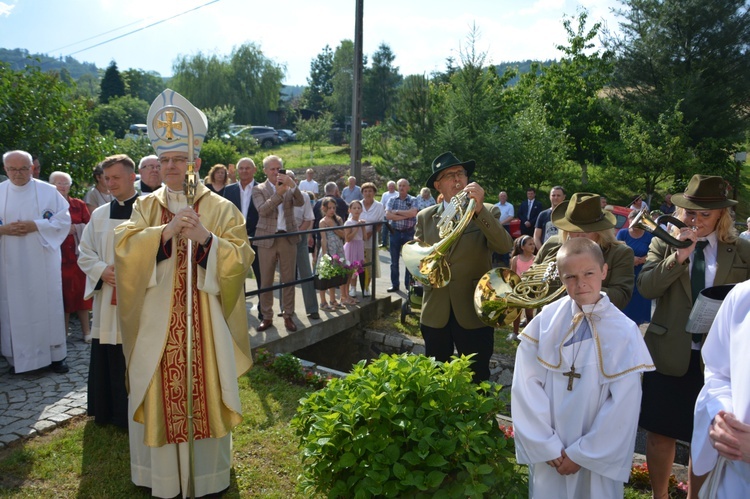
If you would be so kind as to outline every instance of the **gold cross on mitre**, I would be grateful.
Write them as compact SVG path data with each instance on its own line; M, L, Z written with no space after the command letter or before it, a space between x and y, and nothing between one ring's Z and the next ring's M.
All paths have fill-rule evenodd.
M166 128L165 137L166 140L174 140L173 129L182 130L183 122L177 122L173 121L174 115L175 113L172 111L165 111L166 121L161 120L157 120L157 128Z

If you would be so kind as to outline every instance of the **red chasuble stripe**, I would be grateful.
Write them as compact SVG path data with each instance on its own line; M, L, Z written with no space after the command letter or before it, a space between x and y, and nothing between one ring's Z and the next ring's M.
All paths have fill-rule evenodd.
M174 285L174 292L166 345L161 361L163 403L166 426L166 438L168 443L180 443L187 442L187 396L186 363L187 351L186 346L187 312L186 306L187 270L187 239L180 237L172 240L173 248L177 250L172 256L177 258ZM205 390L205 370L203 360L202 337L200 314L197 286L197 259L193 257L193 290L191 294L193 301L193 388L194 434L196 440L210 437L206 395ZM162 224L168 224L175 215L166 209L162 209Z

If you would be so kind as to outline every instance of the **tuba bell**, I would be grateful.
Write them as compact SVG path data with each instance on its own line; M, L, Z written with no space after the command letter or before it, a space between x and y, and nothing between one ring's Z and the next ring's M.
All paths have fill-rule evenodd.
M561 284L556 264L556 251L547 256L543 262L533 265L520 275L507 268L502 267L493 269L484 274L476 286L474 296L474 303L475 311L480 320L490 327L497 328L511 324L520 314L522 310L539 308L555 300L565 292L565 288Z
M408 242L402 247L401 254L406 267L414 279L423 284L435 288L441 288L447 286L451 278L451 273L447 258L451 249L472 220L476 201L468 197L467 193L462 191L453 197L438 221L437 225L439 232L440 241L432 245L419 241L414 240Z

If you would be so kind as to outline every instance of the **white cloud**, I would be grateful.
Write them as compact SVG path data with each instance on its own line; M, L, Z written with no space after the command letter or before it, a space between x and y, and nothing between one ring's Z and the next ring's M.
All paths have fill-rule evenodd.
M16 5L11 5L4 2L0 2L0 17L4 17L2 16L8 17L15 6Z

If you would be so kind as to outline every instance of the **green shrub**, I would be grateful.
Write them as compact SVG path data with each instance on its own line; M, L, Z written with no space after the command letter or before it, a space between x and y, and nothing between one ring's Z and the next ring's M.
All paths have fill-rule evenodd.
M292 424L301 442L303 469L300 486L308 495L315 492L335 497L520 497L528 493L524 474L518 472L512 460L512 450L495 417L505 405L499 386L483 383L478 386L471 382L470 359L462 357L445 364L427 357L412 355L384 355L367 366L364 361L357 364L350 375L343 379L332 379L326 387L303 399Z

